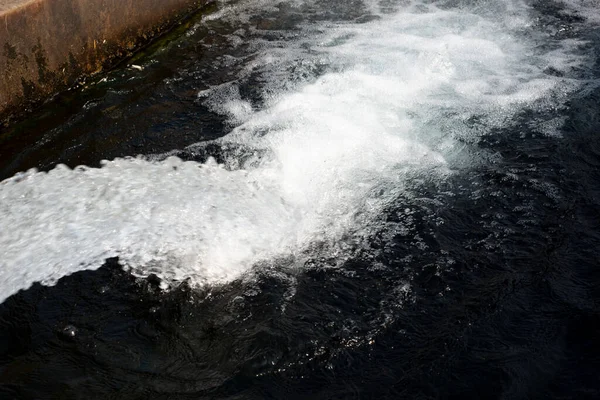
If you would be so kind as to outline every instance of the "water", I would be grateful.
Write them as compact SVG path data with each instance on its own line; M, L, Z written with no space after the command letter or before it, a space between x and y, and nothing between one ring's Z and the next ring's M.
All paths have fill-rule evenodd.
M8 398L103 397L116 394L124 398L430 398L594 398L598 393L598 254L598 129L597 8L590 2L444 1L436 2L225 2L132 61L144 70L120 68L50 102L32 118L4 133L0 193L0 227L0 277L2 340L0 383Z

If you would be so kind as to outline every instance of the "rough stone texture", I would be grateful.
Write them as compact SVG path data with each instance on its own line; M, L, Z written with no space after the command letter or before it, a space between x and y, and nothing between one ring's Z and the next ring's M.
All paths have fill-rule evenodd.
M27 107L38 102L59 91L71 86L82 76L96 72L124 57L138 46L166 29L179 19L208 2L208 0L0 0L0 123L13 115L22 114Z

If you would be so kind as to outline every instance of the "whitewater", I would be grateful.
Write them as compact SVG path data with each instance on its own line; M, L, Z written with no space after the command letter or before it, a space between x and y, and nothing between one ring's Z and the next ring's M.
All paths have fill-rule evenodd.
M49 172L25 171L0 183L0 301L38 281L49 285L74 272L99 268L107 258L118 257L120 263L138 277L155 274L171 284L188 279L195 285L216 285L236 280L254 269L286 259L286 265L299 266L320 251L341 262L359 249L369 250L363 239L382 228L381 214L387 206L412 195L410 188L421 180L439 181L501 156L477 147L478 140L496 129L510 127L523 109L550 115L536 124L540 135L555 136L563 121L552 118L552 110L563 107L568 96L579 88L579 82L569 78L569 71L587 62L577 51L583 43L567 38L556 39L537 24L525 1L503 0L449 9L441 2L365 3L365 18L352 22L304 22L292 37L265 40L254 34L250 44L254 57L235 80L197 92L198 103L227 118L229 128L223 137L182 149L193 154L215 144L222 154L205 162L184 161L171 154L136 155L104 161L101 168L57 166ZM218 11L199 23L219 19L232 21L255 33L261 28L248 25L249 16L276 5L270 1L223 2ZM253 102L240 95L239 83L252 73L262 76L261 102ZM243 33L231 34L231 44L243 40ZM298 1L292 7L310 6L310 2Z

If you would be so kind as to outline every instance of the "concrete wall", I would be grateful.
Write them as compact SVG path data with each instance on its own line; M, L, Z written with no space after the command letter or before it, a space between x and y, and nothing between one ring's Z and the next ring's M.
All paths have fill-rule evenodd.
M179 19L205 4L208 0L0 0L0 122L5 121L12 115L22 114L28 107L74 84L81 76L96 72L122 58L138 46L166 29Z

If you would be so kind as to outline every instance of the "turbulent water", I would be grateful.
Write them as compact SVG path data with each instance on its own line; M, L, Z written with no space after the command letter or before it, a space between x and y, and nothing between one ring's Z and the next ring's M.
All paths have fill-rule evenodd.
M196 281L231 280L257 263L279 256L295 256L316 241L337 246L344 234L372 234L382 207L411 192L403 186L419 178L444 179L440 175L464 168L486 156L468 145L492 129L508 126L524 106L533 110L560 107L565 96L578 83L545 71L565 72L582 62L573 53L578 44L576 40L555 41L546 49L538 47L539 33L526 34L532 25L524 5L510 2L476 8L442 9L436 4L398 4L398 9L366 23L313 24L298 27L300 39L266 41L262 38L249 40L254 54L237 80L203 90L198 95L214 112L227 114L234 129L217 144L222 147L224 163L132 160L117 159L98 169L79 168L74 171L59 167L46 174L30 172L2 183L2 226L12 227L1 232L3 298L36 281L50 281L83 268L99 267L107 257L116 257L142 275L151 268L161 276L184 279L190 275ZM239 80L249 73L259 74L264 82L258 94L263 103L254 105L239 94ZM552 135L558 122L553 115L539 120L541 134ZM245 40L234 33L227 37L233 42ZM226 11L211 18L231 19ZM248 4L261 9L269 4Z
M0 276L1 322L0 391L13 398L283 398L595 398L600 392L596 377L600 365L599 272L600 121L599 98L600 9L591 1L301 1L284 2L223 1L132 61L143 68L122 67L52 101L29 119L5 132L0 153Z

